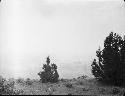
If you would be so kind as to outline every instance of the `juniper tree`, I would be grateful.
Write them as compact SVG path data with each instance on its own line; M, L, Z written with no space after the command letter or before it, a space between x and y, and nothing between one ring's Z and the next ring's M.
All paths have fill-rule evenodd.
M125 68L125 43L124 43L125 41L122 37L115 33L111 32L106 38L104 42L104 48L102 51L100 48L96 51L97 61L95 58L94 60L91 66L92 66L92 72L94 76L95 76L97 80L100 80L112 83L116 85L120 85L122 84L120 83L125 81L124 79L125 75L124 76L125 72L124 70Z
M120 65L121 73L123 74L120 74L121 84L125 85L125 36L124 36L122 45L120 53L121 59L121 67Z
M57 67L55 63L54 65L54 63L50 65L50 59L48 55L46 62L46 64L43 64L43 69L42 67L43 71L38 73L39 77L40 75L41 80L43 83L50 82L57 82L59 77L59 75L57 71Z

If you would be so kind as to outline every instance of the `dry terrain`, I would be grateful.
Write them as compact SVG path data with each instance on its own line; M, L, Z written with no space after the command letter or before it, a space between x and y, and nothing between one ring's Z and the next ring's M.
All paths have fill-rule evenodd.
M100 96L123 96L123 95L125 92L125 88L121 87L110 86L108 85L101 84L94 79L92 78L85 78L87 79L79 78L75 79L75 78L73 79L62 79L57 83L42 83L37 80L29 80L28 82L21 80L23 81L19 80L22 82L16 82L15 85L15 89L17 90L21 90L20 94L29 95L83 95Z

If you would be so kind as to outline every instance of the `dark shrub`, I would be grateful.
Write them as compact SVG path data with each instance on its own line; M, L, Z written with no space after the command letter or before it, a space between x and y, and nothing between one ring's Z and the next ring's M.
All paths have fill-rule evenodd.
M57 71L57 67L55 63L54 65L54 63L50 65L50 60L48 56L46 62L48 64L43 64L43 71L38 73L38 74L40 77L42 82L45 83L50 82L55 83L53 82L58 82L59 75Z
M26 85L32 85L33 81L32 83L32 80L29 79L31 78L27 78L26 81Z
M80 80L79 80L75 83L79 85L84 85L85 82Z
M73 88L73 85L70 83L65 83L65 86L68 88Z
M107 91L103 88L98 88L98 89L101 94L105 94L105 91Z
M24 95L24 91L21 89L17 90L14 90L14 94L12 95Z
M73 95L70 93L68 93L68 95Z
M82 78L82 79L86 79L88 76L87 75L83 75Z
M15 82L14 81L9 79L8 81L1 76L0 79L0 94L3 95L19 95L15 92L14 87Z
M62 82L66 82L66 80L62 78L59 80Z
M16 83L21 84L25 84L25 80L22 78L18 78L16 81Z
M115 95L120 93L120 90L117 88L113 88L112 90L112 94Z

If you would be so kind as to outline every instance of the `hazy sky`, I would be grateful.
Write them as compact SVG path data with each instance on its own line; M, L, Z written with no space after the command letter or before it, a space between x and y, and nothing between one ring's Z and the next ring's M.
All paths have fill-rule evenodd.
M92 61L95 57L95 53L99 46L103 47L102 46L105 37L108 36L109 32L113 31L121 34L122 36L125 31L125 5L123 0L94 0L3 0L0 5L0 73L6 76L13 77L11 76L20 77L26 77L26 76L34 78L38 78L37 74L41 69L43 63L45 63L46 58L49 54L53 62L57 64L59 73L61 77L68 78L77 77L77 75L86 74L90 74L90 66Z

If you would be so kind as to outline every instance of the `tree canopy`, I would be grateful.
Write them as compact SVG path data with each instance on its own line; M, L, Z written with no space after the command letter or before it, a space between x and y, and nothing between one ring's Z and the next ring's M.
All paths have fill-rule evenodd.
M112 83L112 84L117 85L121 85L125 84L125 38L123 38L118 34L111 32L106 38L104 42L104 49L99 48L96 52L97 59L94 59L91 66L92 66L92 72L96 79L99 80Z

